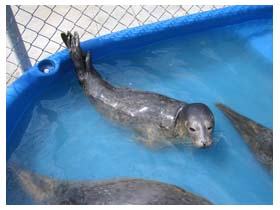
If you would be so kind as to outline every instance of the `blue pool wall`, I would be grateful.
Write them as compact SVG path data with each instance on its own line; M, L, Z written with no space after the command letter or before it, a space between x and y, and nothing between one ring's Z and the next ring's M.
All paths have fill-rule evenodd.
M80 44L83 50L92 52L93 61L112 54L123 52L137 48L156 42L178 36L233 24L235 24L251 20L268 18L272 20L273 12L273 6L232 6L221 9L190 15L154 23L117 32L91 39ZM74 69L67 49L65 49L41 61L27 71L17 80L13 84L7 88L6 95L6 132L7 154L7 160L13 151L17 143L11 141L11 136L19 121L23 119L25 112L32 103L44 92L51 86L59 81L69 70ZM265 57L272 58L271 50L262 51ZM42 72L45 67L51 70L47 74ZM263 49L273 49L268 47Z

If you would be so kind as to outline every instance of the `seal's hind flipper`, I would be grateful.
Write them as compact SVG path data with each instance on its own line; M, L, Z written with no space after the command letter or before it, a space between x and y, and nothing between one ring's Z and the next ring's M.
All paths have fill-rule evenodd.
M90 78L99 79L97 80L102 80L103 84L107 84L105 85L110 86L109 84L104 81L103 80L101 76L93 66L92 64L91 55L88 51L86 55L85 55L80 46L80 41L79 34L76 32L73 33L75 34L71 34L68 30L67 34L63 32L62 34L61 32L61 37L66 46L69 50L70 55L75 68L76 73L80 82L84 82L87 78L88 80L88 75L90 75Z
M260 124L238 113L225 105L220 103L214 104L226 115L240 134L243 138L243 139L252 150L255 154L258 160L268 168L272 171L273 149L273 133L271 129L267 128Z
M87 73L86 64L86 57L83 52L80 46L80 41L79 36L77 32L76 33L75 31L73 36L68 30L67 34L65 33L61 33L61 37L66 46L69 50L70 56L71 54L72 61L75 67L75 70L78 76L78 80L83 81L85 77L86 71Z
M250 131L250 134L256 136L268 131L272 132L271 129L269 129L258 123L238 113L229 107L221 103L216 103L215 105L227 116L239 132L242 134L244 133L244 135Z
M71 36L70 32L68 30L67 34L63 32L61 33L61 37L63 41L67 48L71 47L70 46L69 43L68 39L69 41L69 36Z
M50 178L43 176L39 175L28 170L23 168L17 164L13 162L10 162L7 166L7 171L14 180L12 181L16 181L21 187L24 191L26 193L31 196L34 201L41 203L45 203L46 200L49 199L55 189L57 182L54 180Z
M82 68L80 69L84 71L86 70L85 60L85 57L82 50L80 46L80 41L79 36L77 32L74 32L74 36L70 36L70 41L69 39L70 44L70 48L69 49L74 63L76 67Z

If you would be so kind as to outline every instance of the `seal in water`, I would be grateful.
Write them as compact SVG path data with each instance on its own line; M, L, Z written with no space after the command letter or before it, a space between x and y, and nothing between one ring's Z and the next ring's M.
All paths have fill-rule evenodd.
M214 117L212 112L205 104L199 103L188 104L156 93L145 91L134 90L122 87L117 87L112 85L105 81L93 66L90 53L85 56L80 47L79 35L75 32L73 36L69 31L67 34L62 33L61 36L70 53L79 82L88 98L98 111L102 113L110 119L130 126L139 134L140 140L147 145L153 147L160 145L165 141L162 140L167 140L167 143L175 143L175 140L182 140L189 137L194 145L198 147L206 147L211 145L213 141L212 136L214 128Z
M245 142L249 145L251 149L255 154L258 160L266 167L272 172L273 166L273 133L271 129L267 128L256 122L246 117L241 115L225 105L217 102L216 106L230 119L234 126L242 136Z
M207 200L176 186L156 181L140 179L127 178L117 179L113 179L97 181L61 181L42 176L21 168L13 164L9 164L7 169L9 170L11 175L22 187L25 192L32 197L34 201L40 204L50 204L54 205L63 204L92 205L111 204L117 205L124 204L140 204L163 205L208 205L212 203Z

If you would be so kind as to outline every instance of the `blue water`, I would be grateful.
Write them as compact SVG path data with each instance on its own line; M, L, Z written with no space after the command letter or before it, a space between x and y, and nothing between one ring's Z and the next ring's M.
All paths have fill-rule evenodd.
M221 112L214 106L214 102L221 102L266 126L272 128L272 20L259 20L211 30L201 33L190 34L153 44L130 52L112 55L101 60L95 61L95 66L108 81L116 85L157 92L187 102L202 102L208 104L214 113L216 119L215 136L215 145L208 149L198 149L187 146L176 146L160 150L150 150L134 141L134 134L129 130L107 120L95 110L84 95L71 69L62 81L49 89L39 100L32 105L26 115L26 120L19 124L11 140L21 139L19 145L12 155L9 161L13 161L38 173L61 179L80 180L96 180L120 177L135 177L152 179L174 184L204 197L216 204L272 204L272 176L257 161L234 128ZM7 203L19 204L28 203L33 203L8 176L7 193Z

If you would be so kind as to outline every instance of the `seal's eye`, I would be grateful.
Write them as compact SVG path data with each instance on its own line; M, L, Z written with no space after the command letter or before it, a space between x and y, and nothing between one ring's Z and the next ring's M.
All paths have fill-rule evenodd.
M206 129L211 130L212 130L212 126L211 126Z
M195 132L197 130L193 129L195 128L189 127L189 129L191 132Z

